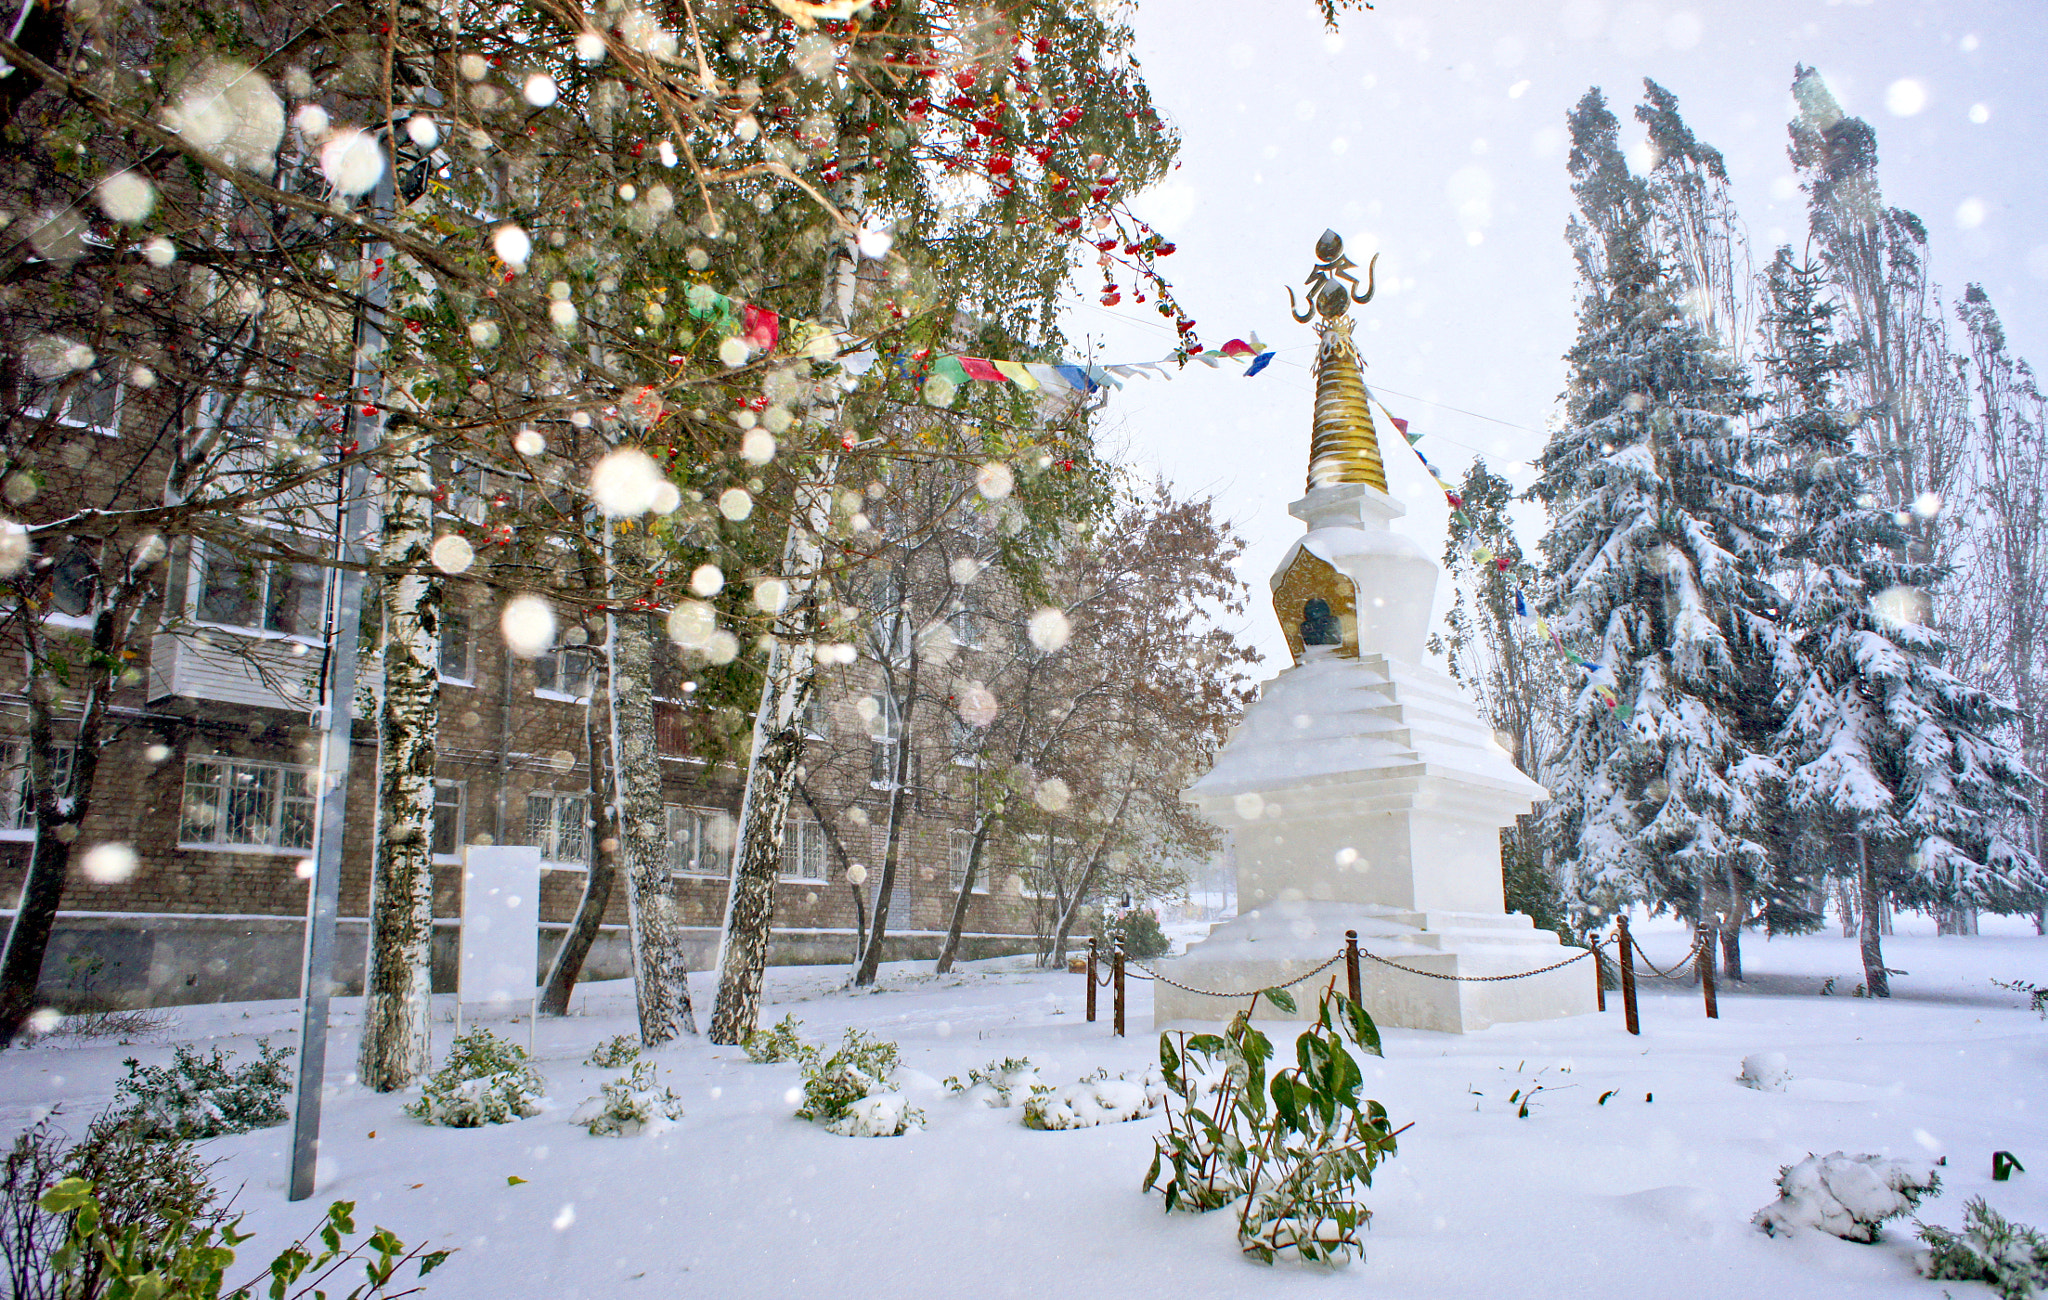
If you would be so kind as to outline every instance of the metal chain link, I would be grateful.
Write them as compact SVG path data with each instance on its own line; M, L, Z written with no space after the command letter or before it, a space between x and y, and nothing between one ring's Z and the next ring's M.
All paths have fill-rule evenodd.
M1264 990L1248 990L1214 991L1195 988L1150 971L1138 964L1127 960L1127 968L1134 968L1145 973L1133 977L1159 982L1184 991L1203 996L1225 998L1248 997ZM1288 988L1309 980L1343 959L1344 954L1340 952L1320 965L1284 984L1266 987Z
M1526 978L1556 970L1592 955L1592 950L1583 950L1574 956L1554 964L1534 970L1514 974L1481 976L1464 976L1425 971L1409 967L1372 953L1360 945L1361 954L1376 962L1413 975L1451 982L1492 982L1509 981Z
M1693 945L1685 956L1669 970L1660 969L1642 954L1639 943L1631 935L1629 945L1633 952L1633 958L1638 959L1659 978L1678 978L1680 973L1689 961L1696 967L1703 951L1709 941L1709 932L1705 930L1696 930Z

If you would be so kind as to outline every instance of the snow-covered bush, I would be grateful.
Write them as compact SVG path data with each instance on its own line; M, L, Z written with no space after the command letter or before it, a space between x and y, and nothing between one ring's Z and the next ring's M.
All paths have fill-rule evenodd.
M1783 1092L1792 1076L1785 1055L1777 1052L1765 1052L1745 1056L1737 1082L1758 1091Z
M1754 1214L1752 1222L1768 1235L1791 1234L1802 1228L1813 1228L1853 1242L1875 1243L1882 1222L1910 1213L1924 1198L1939 1192L1940 1180L1933 1167L1925 1161L1895 1160L1872 1154L1850 1156L1838 1151L1823 1157L1810 1155L1798 1164L1781 1168L1779 1179L1780 1198Z
M1985 1282L2005 1300L2026 1300L2038 1291L2048 1292L2048 1237L2028 1226L2009 1222L1979 1197L1966 1203L1963 1230L1956 1234L1938 1226L1918 1224L1920 1238L1930 1248L1920 1261L1921 1272L1930 1279Z
M641 1046L636 1036L621 1034L605 1041L594 1048L585 1060L585 1064L604 1069L622 1069L634 1063L639 1057Z
M819 1048L800 1039L797 1032L801 1024L792 1014L786 1014L783 1019L769 1030L756 1030L748 1036L742 1048L755 1063L775 1063L793 1061L809 1063L817 1057Z
M1032 1086L1024 1106L1023 1122L1026 1127L1044 1130L1073 1129L1138 1119L1154 1113L1167 1097L1164 1079L1157 1068L1148 1068L1137 1081L1124 1074L1112 1079L1101 1069L1096 1075L1066 1087Z
M656 1084L657 1067L650 1060L636 1063L631 1075L600 1085L600 1094L588 1099L572 1114L570 1122L584 1127L594 1136L630 1136L664 1131L685 1113L682 1101L669 1088Z
M456 1127L478 1127L529 1117L539 1113L539 1102L546 1094L545 1082L532 1067L526 1050L480 1027L454 1039L444 1065L427 1080L418 1099L404 1109L427 1123Z
M944 1084L952 1093L963 1094L987 1107L1002 1109L1016 1105L1019 1098L1028 1094L1038 1083L1038 1071L1028 1057L1016 1058L1007 1057L998 1062L993 1061L978 1069L970 1069L966 1082L949 1076Z
M1357 1196L1379 1161L1396 1155L1396 1133L1382 1105L1361 1095L1363 1075L1349 1048L1380 1055L1378 1030L1364 1009L1331 987L1322 997L1316 1021L1296 1040L1296 1066L1267 1074L1273 1044L1250 1023L1260 996L1291 1013L1294 1000L1284 989L1263 989L1221 1034L1161 1034L1160 1045L1167 1125L1142 1186L1149 1191L1171 1167L1164 1186L1167 1209L1213 1210L1242 1200L1237 1234L1242 1250L1270 1264L1279 1252L1292 1250L1305 1260L1330 1261L1364 1253L1358 1232L1370 1215Z
M175 1046L173 1062L167 1067L144 1067L134 1057L124 1060L129 1076L118 1082L110 1117L139 1136L199 1139L282 1124L289 1118L283 1099L291 1084L291 1074L285 1063L294 1049L271 1047L267 1041L259 1043L257 1059L236 1066L234 1056L216 1047L205 1058L186 1045Z
M923 1115L892 1091L892 1084L900 1062L897 1044L871 1037L858 1028L849 1028L839 1048L821 1060L813 1048L803 1067L803 1103L796 1113L799 1117L821 1122L831 1131L851 1136L895 1136L921 1125ZM879 1104L856 1109L857 1104L871 1099Z

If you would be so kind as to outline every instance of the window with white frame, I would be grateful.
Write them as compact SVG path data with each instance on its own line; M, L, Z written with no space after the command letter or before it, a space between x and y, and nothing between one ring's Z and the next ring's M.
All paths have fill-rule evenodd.
M219 757L187 757L179 835L181 847L250 851L254 850L303 851L312 848L315 805L313 771L308 767Z
M971 830L953 829L948 831L948 863L950 890L957 895L966 879L972 855L975 836ZM986 873L976 880L974 892L986 892Z
M0 838L15 838L33 835L34 815L31 796L27 741L17 740L0 741ZM60 792L68 789L75 747L67 743L52 747L51 756L56 786Z
M799 718L800 727L807 739L822 740L830 736L830 709L814 689L807 699Z
M870 785L889 790L896 785L897 752L902 737L901 716L893 696L885 691L875 697L880 706L871 725L871 758Z
M670 804L665 806L672 872L676 874L724 879L729 877L734 835L733 817L723 810L696 808Z
M91 545L80 539L71 539L59 546L47 572L49 583L49 607L51 612L66 619L81 619L91 612L98 585L97 560Z
M435 782L435 800L431 833L431 854L436 861L459 861L464 841L464 827L466 796L466 783L459 780L437 778Z
M951 748L954 763L965 766L978 766L981 760L981 752L986 739L986 729L973 726L955 714L948 717Z
M587 697L591 690L595 660L595 651L589 646L557 646L535 659L537 691L552 696L572 700Z
M193 548L192 615L199 622L223 627L315 639L324 632L325 573L318 566L293 564L279 560L246 558L209 543L199 543Z
M472 681L472 655L471 622L467 613L443 609L439 619L440 641L438 675L443 682L467 684Z
M981 615L974 609L964 606L953 614L951 620L953 639L956 645L971 649L980 649L983 643L983 629Z
M557 866L587 868L589 863L589 832L587 799L585 795L542 791L527 795L527 843L540 848L543 862Z
M823 826L807 818L792 816L786 822L782 856L782 875L784 879L822 882L826 877L826 849Z
M60 423L90 429L110 437L119 435L122 404L122 385L106 365L81 371L33 390L28 395L23 414L36 418L53 417Z

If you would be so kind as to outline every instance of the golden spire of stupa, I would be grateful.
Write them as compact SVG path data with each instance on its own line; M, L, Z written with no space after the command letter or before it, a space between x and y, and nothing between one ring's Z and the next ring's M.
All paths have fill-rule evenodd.
M1342 240L1334 231L1326 230L1315 247L1321 261L1307 278L1308 307L1292 312L1298 323L1320 316L1317 328L1321 339L1316 366L1316 393L1307 485L1310 490L1339 484L1362 483L1385 493L1388 487L1348 313L1350 303L1368 303L1373 295L1373 257L1364 294L1358 294L1353 262L1343 255Z

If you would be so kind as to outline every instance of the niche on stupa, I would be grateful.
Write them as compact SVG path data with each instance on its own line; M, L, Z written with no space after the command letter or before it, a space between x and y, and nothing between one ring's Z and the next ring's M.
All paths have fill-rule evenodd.
M1336 620L1342 638L1337 650L1339 657L1358 658L1359 652L1355 586L1350 579L1302 545L1273 587L1273 606L1296 665L1303 661L1304 651L1302 624L1306 607L1312 599L1322 599Z

